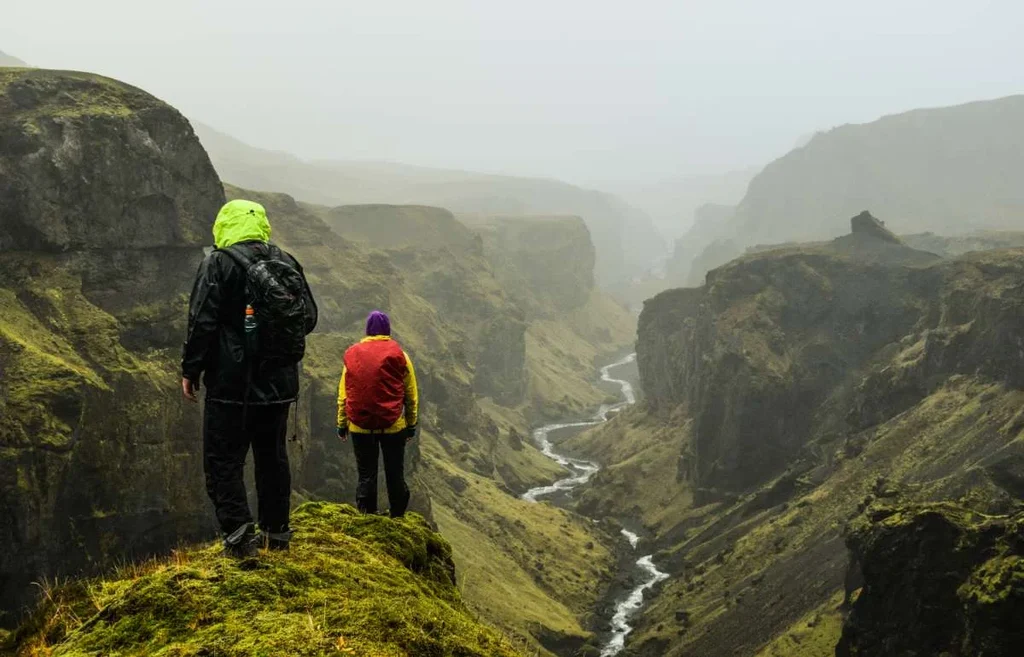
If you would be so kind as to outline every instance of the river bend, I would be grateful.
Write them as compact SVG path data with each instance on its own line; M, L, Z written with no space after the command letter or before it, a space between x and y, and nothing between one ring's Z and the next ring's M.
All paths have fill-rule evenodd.
M607 421L613 413L636 403L635 391L630 381L613 378L610 371L636 361L635 353L601 368L600 381L620 386L622 400L614 404L603 404L592 419L573 422L556 423L536 428L532 434L533 440L544 455L569 470L570 475L551 484L530 489L521 497L525 500L536 503L540 498L570 491L588 482L601 467L595 462L569 457L556 452L550 438L553 432L569 429L583 429L599 425ZM668 574L659 570L653 562L653 555L645 555L636 560L636 566L643 576L642 582L631 590L625 598L617 603L609 628L610 636L600 652L601 657L614 657L623 651L626 637L633 629L629 621L643 606L645 593L658 583L668 578ZM633 550L637 550L640 540L639 535L624 529L622 534Z

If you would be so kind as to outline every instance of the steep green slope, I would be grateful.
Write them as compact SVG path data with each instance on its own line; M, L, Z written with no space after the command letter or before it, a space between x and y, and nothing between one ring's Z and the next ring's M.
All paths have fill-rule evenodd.
M220 546L177 550L170 558L122 568L107 578L76 582L50 589L37 611L10 639L12 653L19 657L107 655L272 655L318 656L355 654L368 656L431 655L511 657L521 654L505 637L481 624L465 607L457 590L450 546L417 515L398 520L362 515L349 506L309 502L293 514L296 535L290 553L265 554L257 561L242 564L220 555Z
M0 537L6 547L0 555L0 601L7 612L31 596L30 583L40 577L80 569L116 556L147 553L181 540L209 535L211 528L199 456L198 417L182 406L176 381L187 284L202 256L211 218L225 199L218 177L187 122L178 112L138 89L99 76L26 69L0 69L0 428Z
M608 463L580 498L583 510L639 519L657 536L659 564L674 575L657 594L632 639L638 655L756 654L819 657L831 653L840 636L843 594L859 588L857 573L847 574L846 527L879 498L893 505L965 497L984 512L1003 512L1024 495L1021 408L1024 384L1015 327L1024 305L1024 250L977 252L947 262L912 249L861 219L859 231L834 243L755 253L711 273L705 288L668 291L647 303L640 324L638 358L646 400L642 406L571 442L575 450Z
M381 162L306 162L288 154L255 148L201 124L195 126L219 172L227 180L251 189L275 190L287 193L302 201L331 206L342 204L392 204L437 206L455 213L565 215L583 216L591 231L598 255L597 275L602 284L624 280L647 269L653 257L663 251L663 242L647 216L611 194L581 188L556 180L524 178L428 168Z

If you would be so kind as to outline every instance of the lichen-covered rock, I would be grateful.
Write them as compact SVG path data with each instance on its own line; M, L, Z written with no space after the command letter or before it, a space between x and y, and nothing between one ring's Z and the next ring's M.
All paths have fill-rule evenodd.
M871 510L869 519L848 538L854 568L859 571L862 584L847 620L836 653L837 657L924 655L965 655L995 657L1020 655L1024 629L1020 619L1024 613L1024 514L996 518L975 513L952 503Z
M99 76L28 69L0 69L0 542L0 599L6 611L26 600L30 582L104 562L108 558L162 549L185 538L208 535L212 528L203 489L198 413L183 406L177 387L177 357L184 330L185 297L215 215L224 198L219 180L187 121L176 111L138 89Z
M20 69L0 71L0 203L4 220L0 226L0 251L69 251L93 249L139 249L165 247L198 246L209 243L209 209L223 198L217 175L187 121L177 111L141 90L95 75Z

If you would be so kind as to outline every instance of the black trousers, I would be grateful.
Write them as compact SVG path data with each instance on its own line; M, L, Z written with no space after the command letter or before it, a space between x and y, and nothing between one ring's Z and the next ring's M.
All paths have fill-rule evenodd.
M259 525L265 532L284 532L289 530L291 479L286 443L289 404L261 405L249 405L244 414L245 427L243 427L243 407L239 405L207 402L204 417L204 464L207 492L215 508L216 515L222 531L228 535L243 525L253 522L244 481L244 467L247 454L251 446L254 461Z
M404 479L404 459L406 439L404 435L372 434L352 433L351 438L356 459L358 474L358 482L356 494L357 506L362 513L377 513L378 451L382 454L391 517L401 517L407 509L410 497L410 492Z

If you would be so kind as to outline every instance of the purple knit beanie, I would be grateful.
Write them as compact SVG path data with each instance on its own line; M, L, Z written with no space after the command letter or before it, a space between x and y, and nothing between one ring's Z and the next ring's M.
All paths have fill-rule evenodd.
M367 320L366 331L366 336L391 336L390 318L384 313L376 310L371 312Z

